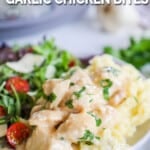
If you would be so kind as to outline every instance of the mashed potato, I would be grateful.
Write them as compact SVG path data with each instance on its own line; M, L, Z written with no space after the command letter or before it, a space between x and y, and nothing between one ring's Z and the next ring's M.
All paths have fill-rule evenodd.
M90 150L128 150L130 147L126 141L128 137L132 137L136 131L136 127L150 119L150 91L149 93L150 85L150 80L143 78L139 72L131 65L120 65L114 62L113 57L106 55L102 56L98 56L92 59L89 66L86 69L74 68L62 79L56 79L48 80L43 86L44 92L47 98L41 98L37 101L37 105L33 109L29 121L29 125L35 126L31 136L23 144L18 146L16 150Z

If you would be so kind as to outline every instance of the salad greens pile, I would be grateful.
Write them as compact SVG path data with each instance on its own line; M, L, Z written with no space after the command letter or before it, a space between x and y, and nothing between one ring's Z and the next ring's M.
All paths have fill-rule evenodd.
M46 76L45 76L47 68L50 66L48 65L52 66L56 70L53 76L54 78L58 78L60 77L72 67L80 64L79 60L77 59L67 51L59 49L54 43L54 40L44 40L44 42L39 45L32 46L29 48L33 50L29 53L38 54L44 56L45 60L41 66L39 67L34 66L36 67L35 68L32 72L27 74L23 73L17 72L10 68L4 63L0 65L0 77L1 75L0 82L0 106L1 106L5 109L6 113L7 114L3 117L0 116L0 124L2 124L6 123L11 124L17 121L21 118L26 119L28 118L31 110L34 105L35 101L35 100L44 95L43 94L42 85L46 80ZM23 79L27 81L30 86L30 91L27 93L20 93L16 91L18 90L13 89L13 94L8 91L5 87L7 80L14 76L20 77ZM29 47L30 46L27 46L23 49L28 49ZM15 52L19 51L19 49L16 50L14 47Z
M142 69L143 66L150 63L150 38L143 38L138 41L137 42L134 38L130 38L130 43L128 47L123 49L119 49L119 50L114 49L110 46L105 47L104 50L105 53L112 55L129 63L134 65L137 69Z

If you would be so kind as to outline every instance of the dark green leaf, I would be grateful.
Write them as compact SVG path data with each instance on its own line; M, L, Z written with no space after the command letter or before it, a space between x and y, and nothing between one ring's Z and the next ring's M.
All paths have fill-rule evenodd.
M47 100L51 102L55 101L55 100L57 97L55 93L51 93L47 98Z
M72 105L73 101L74 100L68 100L68 102L67 100L65 104L68 108L72 109L73 107L73 103Z

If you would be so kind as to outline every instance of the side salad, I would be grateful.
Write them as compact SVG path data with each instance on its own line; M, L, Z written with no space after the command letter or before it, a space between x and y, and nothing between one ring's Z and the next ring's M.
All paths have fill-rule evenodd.
M72 67L75 66L80 65L80 61L72 55L67 51L59 49L54 43L54 40L49 40L51 41L45 39L41 44L32 46L33 45L29 45L22 48L15 46L12 48L5 44L1 45L0 50L0 76L1 74L0 83L0 149L4 147L7 143L8 147L15 149L15 146L21 142L25 139L30 135L30 128L26 123L26 119L29 119L30 112L36 101L40 97L44 96L41 85L49 78L59 78Z
M122 48L117 50L113 48L110 46L108 46L104 48L104 53L106 53L114 56L119 58L120 59L133 65L138 69L142 71L145 74L143 75L149 76L150 74L150 38L142 38L138 41L133 38L130 38L130 43L128 47L122 49Z

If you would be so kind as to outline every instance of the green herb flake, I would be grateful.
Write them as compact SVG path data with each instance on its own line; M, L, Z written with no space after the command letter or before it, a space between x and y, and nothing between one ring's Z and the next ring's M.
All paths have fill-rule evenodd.
M71 81L70 86L74 86L75 84L76 83L72 82Z
M76 71L76 69L72 69L69 73L69 77L73 75Z
M86 87L84 85L79 91L75 92L74 93L75 96L79 99L80 98L82 93L86 90Z
M64 137L60 137L60 140L64 140Z
M68 108L72 109L73 107L73 103L72 105L73 101L74 100L68 100L68 102L67 100L65 104Z
M53 102L55 101L57 97L55 93L51 93L47 98L48 98L48 101Z
M96 136L94 137L98 140L100 140L100 137Z
M100 81L100 84L104 89L105 87L110 88L111 87L113 83L112 82L110 79L105 79Z
M90 99L89 102L90 103L94 100L92 99Z
M85 132L83 136L82 138L81 136L80 140L79 138L80 142L83 142L89 145L92 145L93 143L94 138L95 138L94 134L90 131L89 130L85 130Z
M86 112L93 117L94 118L95 118L96 125L98 128L101 124L102 122L103 121L91 112Z
M85 132L83 136L84 137L82 137L78 140L81 142L83 142L88 145L92 145L94 141L94 139L100 140L100 137L96 136L89 130L85 130Z
M103 79L105 80L101 80L100 83L101 87L103 87L103 96L105 100L109 100L109 90L110 88L113 84L111 80L109 79Z
M100 118L95 119L96 121L96 126L100 126L102 122Z
M109 88L103 88L103 95L105 100L109 100Z
M138 99L135 97L133 97L136 102L137 103L138 103Z

